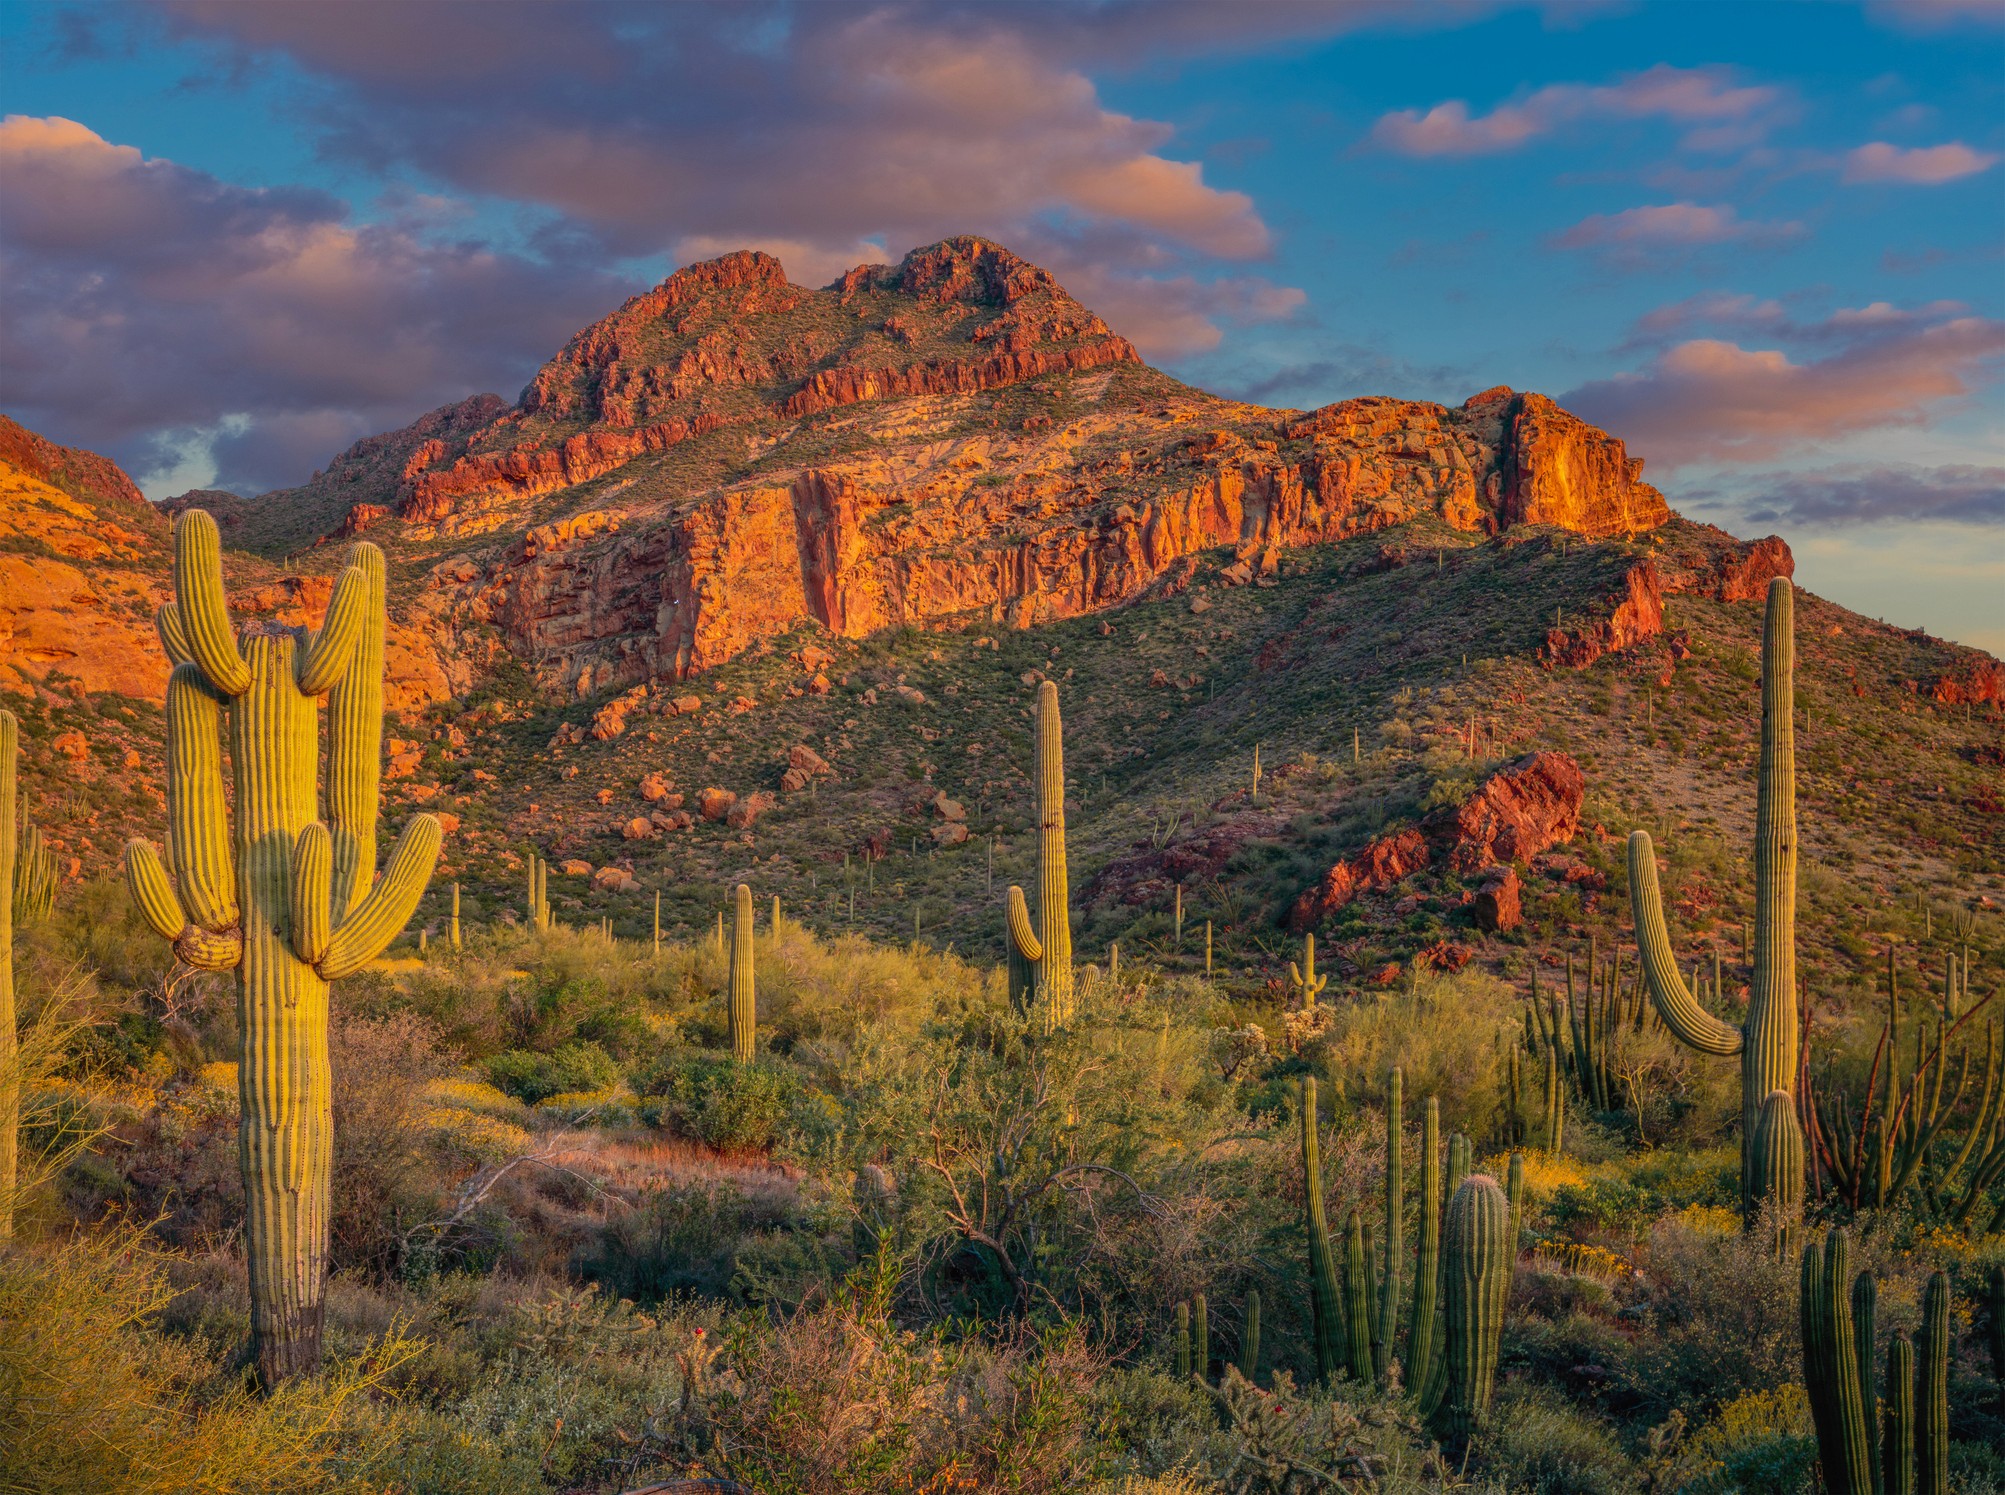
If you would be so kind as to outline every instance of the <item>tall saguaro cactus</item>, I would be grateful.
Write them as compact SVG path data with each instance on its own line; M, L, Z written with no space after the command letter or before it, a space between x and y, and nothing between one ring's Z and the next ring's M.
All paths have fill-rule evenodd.
M442 840L438 820L425 813L411 817L379 878L375 858L380 767L384 574L381 553L367 542L353 547L318 631L261 623L233 629L225 601L217 528L206 512L191 509L175 524L175 599L157 614L158 633L173 665L166 696L168 814L173 877L149 841L128 843L128 888L148 922L192 967L236 973L239 999L239 1152L246 1204L246 1241L257 1364L268 1386L314 1366L319 1360L330 1211L332 1127L327 1025L329 983L353 973L379 954L408 921L430 877ZM320 817L316 701L330 696L326 823ZM227 712L234 779L234 824L226 806L219 739Z
M743 1064L754 1058L756 1031L753 916L752 896L748 885L741 883L736 887L730 945L727 1029L733 1058Z
M1801 1132L1792 1105L1761 1125L1763 1103L1778 1090L1793 1100L1798 1062L1799 1019L1795 972L1796 825L1793 738L1793 591L1787 578L1775 578L1769 588L1763 640L1761 744L1757 785L1753 972L1747 1022L1738 1028L1705 1011L1679 973L1661 906L1653 848L1648 832L1637 830L1629 837L1628 866L1639 955L1653 1003L1673 1035L1700 1052L1725 1057L1739 1055L1742 1065L1741 1194L1745 1221L1751 1228L1769 1197L1790 1210L1801 1203L1802 1171L1779 1168L1778 1149L1802 1156Z
M1036 713L1034 780L1039 828L1035 928L1031 928L1023 893L1014 886L1010 889L1007 907L1013 994L1016 980L1027 974L1048 1028L1069 1023L1073 1006L1073 976L1065 834L1062 729L1056 684L1048 679L1039 685Z
M1332 1376L1346 1364L1346 1334L1342 1319L1342 1294L1329 1237L1322 1184L1317 1114L1317 1083L1312 1075L1301 1080L1302 1157L1305 1177L1305 1221L1309 1261L1314 1343L1318 1372L1324 1379Z

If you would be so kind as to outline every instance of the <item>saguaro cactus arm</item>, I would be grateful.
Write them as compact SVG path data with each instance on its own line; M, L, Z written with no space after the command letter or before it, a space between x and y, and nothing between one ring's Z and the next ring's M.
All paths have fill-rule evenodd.
M168 767L166 783L171 853L182 903L189 923L216 931L236 926L240 916L235 860L230 841L221 758L222 699L198 664L188 663L177 666L168 680L165 709Z
M366 598L362 621L346 668L332 686L328 703L327 810L333 849L332 898L337 917L356 907L368 892L375 870L382 757L381 735L382 691L385 662L385 570L381 551L364 541L351 550L348 570L361 572Z
M161 605L156 611L155 618L156 630L164 652L173 666L193 662L193 657L176 604L169 602Z
M361 901L338 923L321 959L316 964L324 980L333 981L353 973L382 951L409 920L431 876L441 846L442 832L439 822L431 814L418 814L411 819L394 847L385 870Z
M1027 904L1020 886L1010 885L1006 897L1006 918L1009 936L1017 952L1025 961L1034 965L1043 959L1044 948L1032 926Z
M189 922L159 854L150 842L135 838L127 844L125 863L128 886L135 903L149 924L162 938L171 942L178 939Z
M1653 1004L1676 1038L1701 1052L1722 1057L1740 1054L1745 1039L1741 1030L1720 1020L1700 1006L1679 971L1672 949L1661 905L1653 846L1648 832L1637 829L1628 840L1628 868L1639 957Z
M295 955L308 964L318 965L326 953L332 932L330 900L332 856L331 839L324 825L316 821L303 828L295 844L290 869L290 936Z
M297 655L297 684L303 694L317 696L329 692L350 666L363 631L370 597L369 578L364 569L351 564L345 568L333 594L321 628L315 632L308 646Z
M203 510L188 510L180 516L175 525L174 574L177 613L190 658L219 691L230 697L241 695L252 686L252 675L237 644L227 608L221 574L219 533L213 519Z

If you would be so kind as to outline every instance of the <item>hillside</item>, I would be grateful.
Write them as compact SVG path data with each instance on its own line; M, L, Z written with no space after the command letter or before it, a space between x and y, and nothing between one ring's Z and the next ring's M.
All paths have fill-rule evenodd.
M483 395L352 447L306 485L225 509L227 543L291 560L232 559L236 607L298 621L318 616L345 534L367 533L391 558L391 792L452 817L448 862L482 910L512 909L526 851L581 868L552 883L560 908L638 928L662 888L672 923L704 926L721 887L751 872L811 920L996 954L995 888L1023 874L1027 687L1045 673L1063 682L1073 787L1074 874L1089 897L1083 951L1120 938L1160 940L1180 884L1191 921L1215 920L1222 958L1258 989L1273 977L1286 922L1341 934L1340 979L1358 981L1444 943L1507 966L1513 941L1620 930L1621 912L1594 893L1628 824L1687 821L1693 838L1738 835L1747 813L1757 599L1792 562L1779 540L1750 545L1674 517L1619 443L1535 395L1490 389L1457 407L1363 398L1303 414L1224 402L1153 371L1044 273L983 240L953 240L814 291L790 285L770 256L744 253L688 268L576 336L511 406ZM1999 667L1986 657L1805 599L1802 628L1807 843L1849 867L1845 912L1953 873L1999 887ZM30 753L29 782L64 805L43 819L80 872L106 870L123 838L157 819L159 654L144 620L167 571L160 522L125 496L125 514L91 514L104 551L68 590L67 627L117 638L77 696L46 692L26 721L45 741L76 729L61 763ZM1569 753L1584 773L1586 861L1526 888L1527 932L1478 938L1461 872L1445 864L1290 913L1370 837L1464 800L1508 761L1536 749ZM29 675L50 611L20 608L0 666ZM1740 887L1729 869L1704 906L1724 920ZM1266 772L1258 802L1248 792L1256 744Z

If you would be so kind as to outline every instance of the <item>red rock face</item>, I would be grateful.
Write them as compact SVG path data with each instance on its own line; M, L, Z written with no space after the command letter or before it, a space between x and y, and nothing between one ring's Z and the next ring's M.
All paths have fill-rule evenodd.
M1631 534L1656 528L1671 516L1659 490L1641 482L1642 460L1629 457L1623 442L1574 417L1543 395L1528 393L1518 396L1510 418L1509 460L1502 471L1502 522L1556 525L1595 538Z
M1515 868L1504 867L1487 876L1471 901L1471 910L1478 927L1488 932L1502 932L1518 927L1522 922L1521 887Z
M1777 536L1769 536L1747 545L1738 556L1723 560L1710 594L1724 602L1765 600L1770 582L1777 577L1794 577L1794 556L1786 542Z
M1362 893L1384 890L1432 864L1466 875L1531 858L1577 835L1585 780L1579 765L1567 753L1539 752L1513 761L1486 780L1461 806L1431 814L1419 826L1378 838L1353 857L1334 866L1317 885L1300 896L1290 914L1290 923L1298 930L1312 929ZM1501 916L1507 903L1516 903L1517 883L1513 872L1507 893L1497 873L1491 913Z
M1945 705L2005 703L2005 666L1994 660L1974 660L1962 671L1938 676L1928 691L1932 699Z
M7 463L31 477L75 496L137 506L151 518L152 509L135 483L111 460L88 450L60 446L0 414L0 463Z
M1582 669L1607 653L1625 649L1659 634L1663 626L1662 587L1656 567L1646 560L1628 568L1619 591L1598 605L1610 607L1606 616L1592 617L1571 627L1557 626L1549 630L1540 654L1549 666Z

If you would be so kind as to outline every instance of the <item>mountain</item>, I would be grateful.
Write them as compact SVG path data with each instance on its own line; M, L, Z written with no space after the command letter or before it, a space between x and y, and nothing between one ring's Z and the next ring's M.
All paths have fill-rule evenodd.
M528 850L549 856L558 914L645 934L657 889L670 925L708 926L720 888L746 877L814 924L994 951L996 891L1027 872L1028 686L1062 683L1082 956L1118 938L1173 953L1172 905L1215 925L1219 966L1255 991L1273 977L1286 923L1322 927L1340 980L1364 981L1420 959L1511 967L1528 939L1623 931L1619 833L1649 823L1676 852L1666 887L1691 931L1738 929L1754 741L1760 597L1794 562L1779 539L1748 542L1675 516L1620 443L1536 394L1487 389L1458 406L1366 397L1303 413L1222 400L1157 372L1044 272L986 241L958 238L806 290L756 252L688 267L575 336L513 404L480 395L353 446L300 487L223 507L234 606L299 622L318 618L346 539L366 534L390 560L392 710L386 816L429 807L452 827L430 918L460 881L470 919L509 916ZM1835 993L1857 976L1848 943L1879 900L1949 883L2005 901L2000 666L1984 654L1867 620L1805 593L1797 608L1803 845L1832 875L1805 884L1806 969ZM119 668L72 690L19 643L0 642L0 690L23 686L29 791L53 840L80 871L106 869L126 833L159 834L159 654L143 622L168 573L161 520L129 498L98 497L70 526L70 594L51 610ZM21 469L56 497L7 517L0 561L25 552L74 497ZM99 472L55 448L37 472Z

